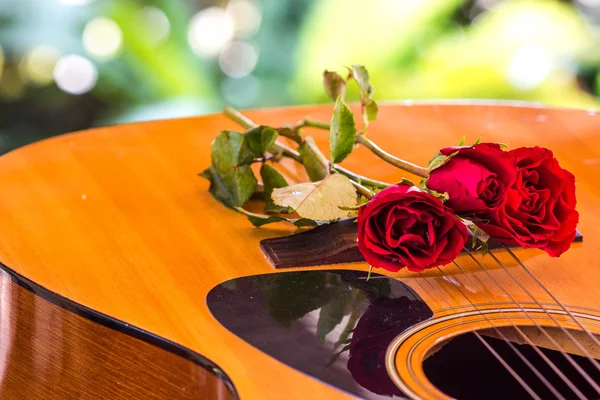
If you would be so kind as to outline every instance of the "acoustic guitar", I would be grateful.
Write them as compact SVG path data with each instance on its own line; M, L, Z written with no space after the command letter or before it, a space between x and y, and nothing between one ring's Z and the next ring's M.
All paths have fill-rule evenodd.
M43 140L0 157L0 378L0 399L348 399L352 398L473 399L575 399L600 398L600 117L594 112L502 104L399 104L382 105L378 120L370 125L370 136L385 149L423 166L440 147L456 144L463 137L508 143L514 147L539 145L553 149L562 166L576 174L579 217L579 240L559 259L540 251L497 247L484 256L468 249L451 264L421 273L377 271L367 280L368 265L356 254L352 220L302 230L282 223L258 228L211 197L207 181L197 175L210 163L210 142L222 129L242 129L222 115L106 127ZM332 105L248 111L244 114L258 123L280 126L308 117L327 121L331 115ZM404 175L359 147L342 165L387 182L398 182ZM279 167L289 180L306 179L302 168L284 161ZM310 132L324 148L327 138L323 132ZM260 198L245 205L251 211Z

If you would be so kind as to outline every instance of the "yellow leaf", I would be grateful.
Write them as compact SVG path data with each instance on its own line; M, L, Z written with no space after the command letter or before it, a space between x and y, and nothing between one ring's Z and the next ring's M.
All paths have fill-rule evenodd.
M356 190L346 176L339 174L331 174L321 181L306 183L302 183L281 188L274 189L272 193L272 198L275 204L284 207L290 207L296 211L301 217L321 221L331 221L343 218L348 215L348 211L339 208L341 207L348 208L358 205Z

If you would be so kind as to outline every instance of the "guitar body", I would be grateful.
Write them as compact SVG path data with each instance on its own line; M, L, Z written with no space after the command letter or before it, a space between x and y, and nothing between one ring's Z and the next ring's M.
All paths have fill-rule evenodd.
M0 276L0 399L66 398L189 398L294 399L317 398L340 399L362 394L335 384L295 365L290 366L233 328L245 315L253 315L252 303L233 319L215 289L230 281L260 274L282 274L317 270L368 271L364 262L276 270L260 249L261 240L295 233L297 228L282 224L255 229L246 218L215 201L208 192L208 182L197 175L210 164L210 142L221 129L241 130L221 114L204 117L109 127L55 137L22 148L0 157L0 260L4 269ZM591 112L502 105L389 105L381 106L378 120L370 125L370 137L388 151L425 166L439 148L456 144L464 134L469 144L482 135L485 141L499 141L514 147L540 145L552 149L562 166L576 175L582 240L558 259L536 250L512 250L527 270L505 249L493 250L493 256L461 255L455 264L423 273L374 271L398 280L423 306L423 317L396 335L385 355L387 372L405 397L438 398L444 396L428 378L422 363L450 338L479 329L489 337L499 337L494 328L520 326L542 347L560 347L570 353L600 358L600 350L588 332L600 333L600 117ZM256 122L281 126L308 117L328 121L333 107L321 106L252 111L246 114ZM342 165L383 181L398 182L405 175L359 147ZM306 179L301 167L285 160L280 167L289 179ZM327 132L307 130L326 149ZM539 334L540 326L551 329L555 344ZM573 344L571 333L586 351ZM276 328L261 335L276 335Z

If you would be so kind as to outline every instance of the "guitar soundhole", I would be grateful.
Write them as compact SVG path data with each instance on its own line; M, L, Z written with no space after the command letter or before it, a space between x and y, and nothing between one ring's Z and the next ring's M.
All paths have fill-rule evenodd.
M467 333L456 337L446 342L424 361L423 366L425 373L430 381L443 392L450 396L461 400L476 399L522 399L531 398L523 388L498 361L473 333ZM543 399L555 397L544 384L516 354L504 340L500 339L491 331L482 331L482 336L524 381ZM567 385L537 353L531 345L512 343L546 379L567 399L576 399L577 397ZM569 362L560 351L542 347L538 347L583 394L587 398L597 398L597 393L583 377ZM600 382L600 372L587 357L576 354L568 354L595 382ZM556 335L564 349L571 349L573 344L567 340L558 328L546 328L551 335ZM572 331L579 341L583 338L581 332ZM594 358L599 358L598 349L595 350ZM506 332L515 328L501 328ZM591 345L588 349L595 349Z

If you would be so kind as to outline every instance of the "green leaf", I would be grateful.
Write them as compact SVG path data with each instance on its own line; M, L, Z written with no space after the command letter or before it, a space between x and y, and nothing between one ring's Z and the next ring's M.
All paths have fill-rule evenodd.
M339 206L340 209L346 211L357 211L366 203L361 203L363 204L359 204L352 206L346 207L342 206Z
M358 200L355 188L347 177L338 173L327 176L323 181L297 184L273 190L272 197L275 204L284 207L290 207L296 211L301 217L317 221L331 221L340 219L347 216L347 212L339 208L357 206Z
M356 129L354 117L351 111L340 96L337 98L330 126L330 135L329 139L331 163L339 163L345 159L353 150L356 140Z
M443 203L448 200L449 200L449 195L447 192L441 193L434 190L428 188L424 188L423 190L433 196L437 198Z
M480 228L474 225L471 227L472 234L471 249L475 249L478 241L477 238L477 232L479 229Z
M415 183L412 181L406 178L401 178L401 180L395 185L402 185L415 186Z
M247 215L249 221L256 227L260 227L267 224L278 222L286 221L286 219L282 217L276 216L264 216L266 217L259 216Z
M352 75L354 79L357 83L361 92L366 98L370 99L374 92L374 87L370 83L369 74L365 66L361 65L352 65Z
M429 162L428 169L430 172L444 164L447 160L447 156L442 155L441 153L437 153L431 161Z
M363 117L363 118L368 125L369 120L370 121L374 121L377 117L378 113L378 106L376 102L372 100L371 100L365 104L365 111L366 111Z
M428 166L428 171L430 172L442 166L458 153L458 151L453 153L448 156L442 155L441 153L437 153L434 157L430 162Z
M488 253L489 249L488 243L487 242L483 242L481 245L481 247L482 259Z
M467 220L463 220L465 224L470 230L472 234L475 243L475 239L481 243L486 243L490 239L490 235L488 234L472 222L473 221Z
M342 320L344 316L344 312L348 301L348 296L347 295L340 295L321 308L317 325L317 336L321 342L325 342L326 337Z
M304 166L311 181L322 181L328 174L329 166L329 162L317 146L312 137L306 137L303 143L299 148L299 150L301 161Z
M366 68L362 65L353 65L351 70L352 76L358 84L360 92L362 109L362 113L365 130L370 121L374 121L377 117L378 113L378 104L371 98L374 93L374 88L371 84L369 74Z
M276 130L270 127L264 126L258 126L258 127L251 129L245 133L245 137L249 147L255 158L263 157L266 152L268 152L271 147L275 142L278 136L278 134Z
M256 227L260 227L267 224L279 222L286 222L294 224L297 227L308 227L317 226L318 223L309 219L304 218L298 219L293 219L287 218L280 216L259 214L250 212L246 210L241 207L236 207L236 210L246 215L249 221Z
M472 146L479 145L477 144L481 143L482 137L481 135L475 142Z
M257 182L256 178L249 164L254 160L255 156L250 147L246 136L240 133L232 131L222 131L215 139L212 144L212 164L210 168L204 171L201 175L210 181L210 193L218 200L229 207L237 207L241 206L251 197L254 192Z
M224 174L219 173L214 165L201 173L201 176L210 181L209 191L213 197L228 207L233 208L242 206L251 196L254 192L257 181L251 169L248 165L235 168Z
M318 223L310 219L305 218L301 218L294 221L293 224L298 227L311 227L316 226L319 224Z
M324 87L327 94L331 100L335 101L339 97L344 97L346 82L337 72L329 71L325 70L323 74Z
M459 146L464 146L466 139L465 135L463 135L460 142L458 146L461 147Z
M203 171L200 175L209 181L210 183L209 191L213 197L222 203L229 207L234 207L233 203L236 203L232 198L231 194L214 166L211 165L210 167Z
M275 204L274 203L271 196L273 189L280 188L288 186L288 184L284 177L274 168L267 164L263 164L260 171L261 178L264 186L265 204L265 211L271 211L285 213L292 213L291 209L287 207L282 207Z
M228 173L239 166L248 164L254 160L254 156L248 145L244 135L240 133L232 131L222 131L215 139L212 144L212 163L221 176Z
M281 136L289 138L293 140L298 143L301 143L302 139L302 138L299 133L295 131L289 126L285 126L276 129L277 133Z

